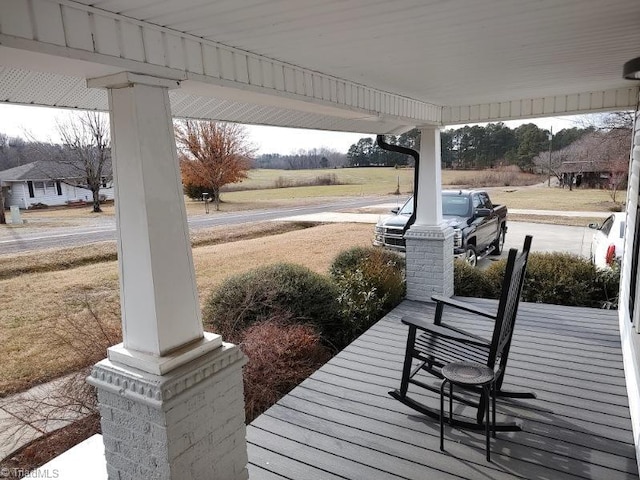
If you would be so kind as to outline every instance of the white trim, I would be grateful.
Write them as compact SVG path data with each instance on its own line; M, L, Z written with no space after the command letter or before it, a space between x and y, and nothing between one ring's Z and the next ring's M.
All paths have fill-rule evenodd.
M164 87L170 89L180 87L180 81L145 75L141 75L129 72L118 72L120 73L95 78L87 79L86 84L88 88L126 88L138 84L157 87Z
M202 356L207 353L222 347L223 344L221 335L205 332L203 338L180 349L163 356L159 357L134 350L125 348L123 343L118 344L108 348L108 359L113 362L129 366L156 375L163 375ZM230 344L226 344L228 349Z
M637 332L640 309L640 281L636 285L635 305L633 319L631 319L628 304L630 296L630 283L632 276L638 276L639 272L632 272L634 235L636 230L635 225L640 220L637 216L640 188L640 122L638 122L638 111L636 102L636 119L630 158L630 164L627 194L627 223L625 235L625 251L621 268L620 289L618 305L620 334L626 386L628 395L630 415L637 461L640 470L640 339Z
M194 36L66 0L28 0L9 4L6 16L17 20L0 24L0 45L41 53L102 64L142 74L172 79L185 79L262 93L364 113L369 116L413 125L439 122L442 107L391 93L207 40ZM38 39L36 33L46 24L48 42ZM51 9L51 3L59 5L59 10ZM261 72L273 72L272 79ZM185 53L176 57L176 51Z
M473 105L442 107L442 125L453 125L467 123L493 122L520 119L546 117L560 115L572 115L606 111L622 110L635 108L639 90L639 86L602 91L592 91L575 94L544 97L519 99L508 102L501 102Z

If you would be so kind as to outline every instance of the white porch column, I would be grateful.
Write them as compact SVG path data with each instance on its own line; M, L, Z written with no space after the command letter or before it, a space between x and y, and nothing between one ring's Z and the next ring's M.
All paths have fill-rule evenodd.
M111 128L123 334L123 343L108 349L108 358L95 365L87 381L97 387L109 479L150 478L168 480L192 480L206 478L238 480L247 478L242 369L246 359L235 345L223 344L220 335L203 332L168 94L168 90L179 86L177 81L123 72L119 74L87 81L88 87L108 89Z
M407 299L423 301L431 301L431 295L438 294L448 296L453 295L453 230L443 223L441 193L441 164L440 129L434 126L421 128L420 158L419 170L416 221L405 234L406 246Z

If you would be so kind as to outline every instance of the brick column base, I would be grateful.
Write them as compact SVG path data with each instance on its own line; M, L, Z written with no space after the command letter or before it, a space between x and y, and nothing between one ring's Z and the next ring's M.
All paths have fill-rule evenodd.
M433 294L452 296L454 292L453 287L453 228L443 225L430 226L420 225L414 225L405 233L406 250L407 299L429 302Z
M239 348L229 343L161 376L155 375L104 359L95 365L87 381L97 388L109 480L141 479L156 480L191 480L208 478L212 479L244 480L248 479L244 415L242 368L246 361Z

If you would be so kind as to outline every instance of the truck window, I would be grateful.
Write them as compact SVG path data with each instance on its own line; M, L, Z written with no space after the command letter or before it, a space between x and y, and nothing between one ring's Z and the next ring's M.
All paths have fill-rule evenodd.
M402 207L398 214L402 215L411 216L413 212L413 197L411 197Z
M442 200L443 216L467 216L469 212L469 196L453 195L443 195Z
M469 196L463 195L442 195L442 202L443 216L469 216ZM410 216L413 212L413 200L411 197L403 206L399 212L400 215Z
M483 208L493 209L493 205L488 196L486 193L481 193L480 196L482 205L482 209Z

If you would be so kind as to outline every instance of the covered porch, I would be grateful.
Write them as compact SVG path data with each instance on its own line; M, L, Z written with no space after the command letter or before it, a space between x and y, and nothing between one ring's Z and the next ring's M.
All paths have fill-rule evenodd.
M247 432L250 479L380 479L384 478L493 479L638 479L638 473L623 368L617 312L604 310L524 303L520 307L505 382L507 389L536 392L536 400L497 399L498 420L515 420L522 428L521 432L502 432L491 442L492 462L486 463L483 433L445 427L445 454L439 451L439 422L416 412L390 397L388 392L399 387L406 339L406 328L399 319L406 314L433 319L433 304L405 301L249 426ZM492 327L474 315L450 313L448 321L480 334L490 333ZM454 414L474 416L474 412L454 403ZM489 308L493 301L474 299L473 303ZM427 402L437 409L439 399L435 394Z
M243 354L215 333L203 332L172 122L175 117L377 134L399 134L417 126L421 132L417 220L407 233L407 302L401 308L432 308L425 304L434 293L453 294L452 229L441 219L440 128L454 124L497 121L637 108L639 73L622 79L622 64L638 55L640 5L635 0L590 0L402 2L285 0L229 2L122 0L4 0L0 5L0 102L105 111L110 112L116 198L123 338L94 369L90 381L98 389L109 478L228 479L263 478L329 478L425 477L431 467L437 477L499 478L501 474L536 478L637 476L621 358L624 362L636 443L640 446L640 357L636 329L640 329L640 312L636 304L640 229L628 229L620 300L619 329L616 314L523 304L508 381L529 384L541 395L538 401L499 405L500 411L525 420L525 432L499 437L495 465L483 464L475 435L453 433L464 445L447 442L451 457L437 453L431 424L415 416L387 397L401 353L403 330L393 325L399 312L394 312L249 428L245 438L242 391ZM637 126L629 194L629 226L640 224L637 217L640 159L640 133ZM293 409L287 402L312 402L317 410ZM279 414L292 422L303 415L304 428L277 420ZM322 402L344 397L341 409ZM393 422L375 418L383 412L395 416ZM299 398L316 385L312 399ZM345 417L329 422L334 413ZM311 430L318 423L325 431Z

